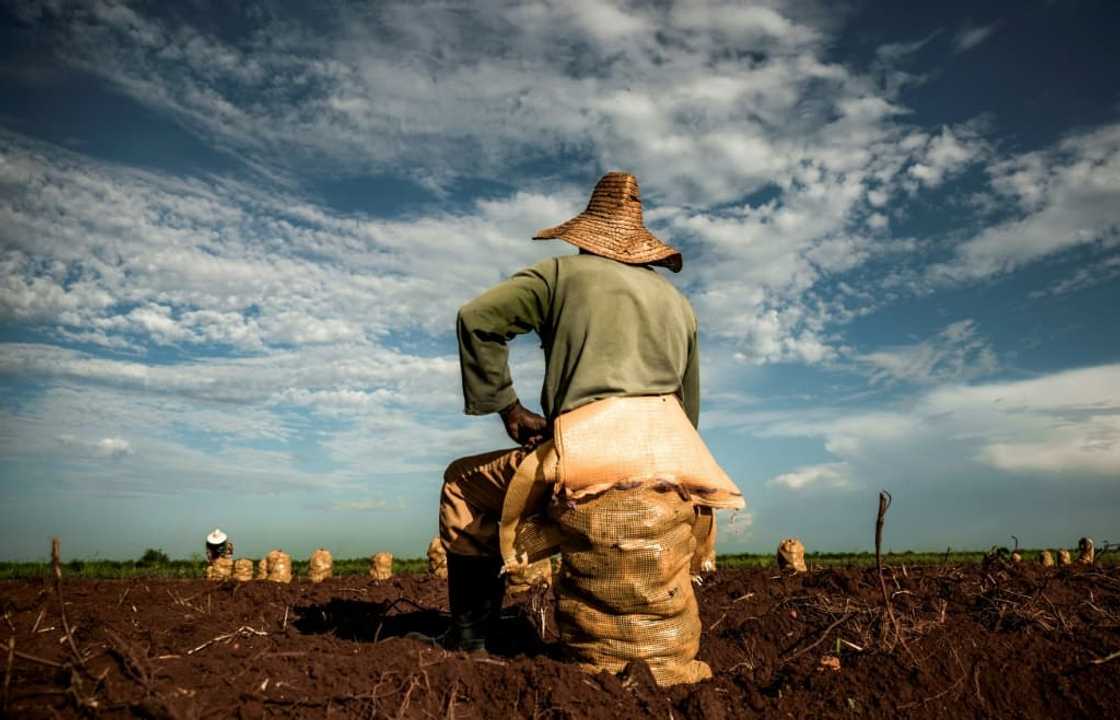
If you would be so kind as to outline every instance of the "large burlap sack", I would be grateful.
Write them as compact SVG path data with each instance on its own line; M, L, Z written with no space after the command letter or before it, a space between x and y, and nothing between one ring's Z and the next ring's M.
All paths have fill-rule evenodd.
M508 594L515 595L527 592L539 587L549 587L552 583L552 564L550 558L544 558L538 561L517 568L508 573L506 588Z
M318 583L332 576L333 559L331 553L327 550L323 548L319 548L311 554L309 562L308 578L313 583Z
M1043 550L1040 554L1040 563L1045 567L1051 567L1055 565L1054 561L1053 554L1048 550Z
M695 659L699 646L701 626L689 571L695 544L692 525L695 516L692 503L672 489L666 491L646 486L628 490L617 488L579 502L554 504L548 515L562 531L563 572L557 579L558 602L557 619L562 643L570 656L585 669L618 672L633 660L645 660L659 685L695 682L712 676L708 665Z
M379 552L370 557L370 563L369 576L378 580L389 580L392 576L392 567L393 557L391 553L385 552Z
M254 565L252 560L245 558L240 558L235 561L233 567L233 579L240 582L244 582L253 580Z
M1079 554L1077 560L1077 564L1093 565L1095 560L1095 550L1094 541L1090 538L1086 537L1082 537L1078 543Z
M438 578L447 579L447 556L446 551L439 537L434 537L427 548L428 570L430 574Z
M807 568L804 558L805 550L803 545L798 538L787 538L780 541L777 551L777 564L780 569L784 570L789 569L796 573L806 572Z
M275 550L268 554L268 581L280 583L290 583L292 579L292 568L290 555L281 551Z
M234 563L232 558L227 556L223 556L216 559L209 564L206 570L206 579L219 581L231 579L233 572Z

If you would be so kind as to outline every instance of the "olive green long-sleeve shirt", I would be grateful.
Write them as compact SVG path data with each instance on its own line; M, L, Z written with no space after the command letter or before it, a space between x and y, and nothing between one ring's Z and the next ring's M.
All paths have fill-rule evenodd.
M541 407L548 420L587 403L608 397L678 393L691 423L697 425L699 414L699 366L696 319L689 303L675 287L649 267L628 265L595 255L583 254L549 258L521 271L460 308L457 328L466 414L481 415L499 411L517 399L508 364L508 340L534 330L540 337L547 362L541 396Z

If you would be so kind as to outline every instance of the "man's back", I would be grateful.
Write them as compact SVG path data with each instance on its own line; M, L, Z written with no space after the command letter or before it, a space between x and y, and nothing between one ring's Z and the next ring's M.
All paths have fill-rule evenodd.
M546 370L541 399L542 409L548 418L605 397L679 393L694 424L698 415L698 370L695 317L688 302L668 281L649 268L622 263L594 255L584 254L551 258L526 269L460 309L459 335L468 412L492 412L515 400L506 368L505 340L532 329L539 333L546 356Z

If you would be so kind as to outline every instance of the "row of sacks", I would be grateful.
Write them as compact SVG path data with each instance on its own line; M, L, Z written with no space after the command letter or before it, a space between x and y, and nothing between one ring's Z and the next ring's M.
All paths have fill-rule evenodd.
M1079 540L1076 563L1083 565L1093 565L1095 561L1095 548L1094 541L1090 538L1084 537ZM1068 566L1075 563L1068 549L1058 549L1057 554L1057 566ZM1051 567L1055 565L1055 556L1050 550L1042 550L1039 556L1039 562L1045 567ZM1012 562L1021 562L1021 557L1017 551L1011 554Z
M206 570L206 578L210 580L231 580L243 582L254 580L264 580L280 583L290 583L293 576L291 556L279 549L273 549L256 563L247 558L234 559L229 557L220 557L213 561ZM312 553L309 561L308 578L313 583L320 582L332 576L333 559L331 553L322 547ZM254 576L254 566L257 570Z
M281 583L290 583L293 577L291 555L275 548L256 563L247 558L234 559L227 556L219 557L207 567L206 578L210 580L230 580L239 581L264 580ZM333 558L329 550L320 547L310 555L307 578L314 584L331 577L333 573ZM379 552L370 557L369 577L379 580L386 580L392 577L393 555L387 552Z

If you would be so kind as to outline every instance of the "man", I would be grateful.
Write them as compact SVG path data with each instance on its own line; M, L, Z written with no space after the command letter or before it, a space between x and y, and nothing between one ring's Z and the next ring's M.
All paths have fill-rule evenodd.
M562 239L580 248L579 254L550 258L520 272L462 307L458 315L458 337L466 414L499 414L508 434L520 447L457 459L446 469L440 504L440 536L446 550L452 627L444 643L450 647L474 651L484 648L489 628L500 610L504 589L498 545L499 520L507 487L527 453L550 437L552 423L559 415L604 398L676 394L694 428L699 417L699 376L696 320L689 302L651 266L661 265L676 273L682 268L681 252L654 237L643 225L638 183L632 175L612 171L599 181L584 212L564 224L538 232L534 239ZM542 417L522 406L513 388L508 362L507 341L529 331L539 334L547 365L541 395Z

